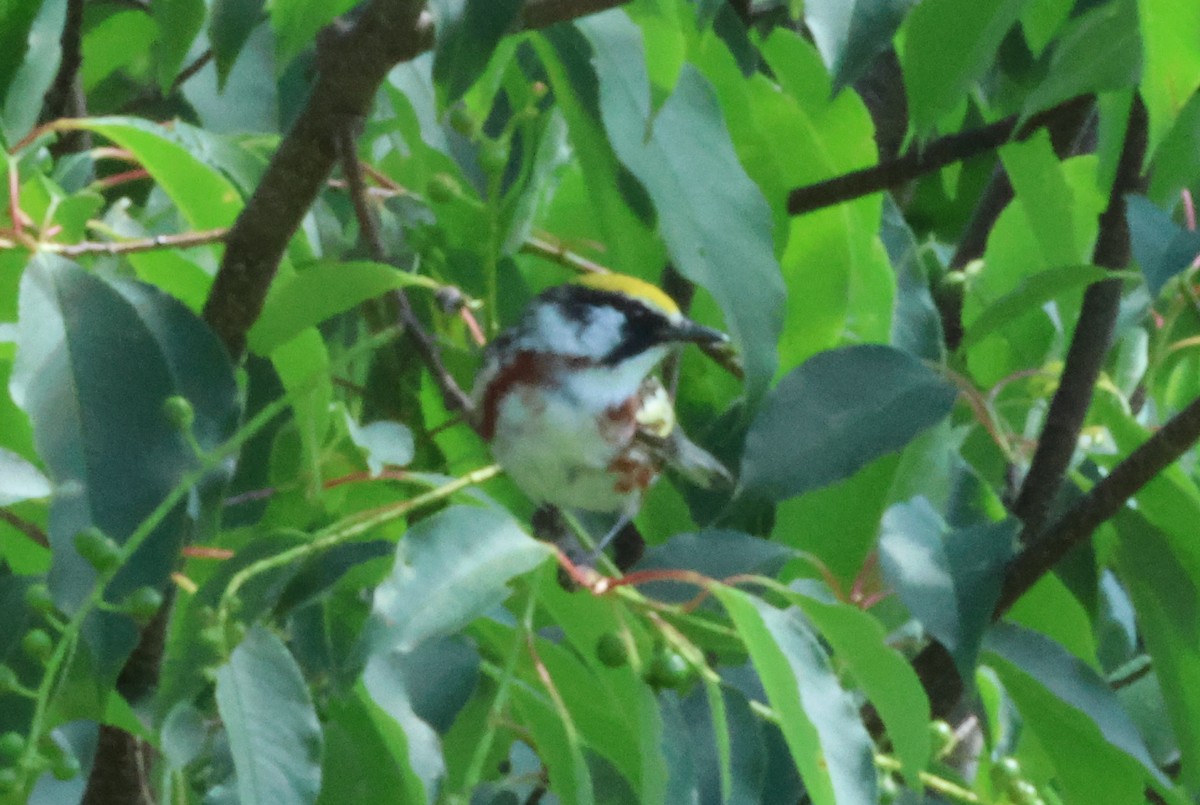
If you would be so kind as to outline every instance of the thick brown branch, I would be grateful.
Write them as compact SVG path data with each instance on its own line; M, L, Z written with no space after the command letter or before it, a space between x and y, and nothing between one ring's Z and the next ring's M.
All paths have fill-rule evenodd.
M944 167L991 151L1013 139L1020 140L1064 114L1075 115L1079 106L1092 103L1090 97L1080 96L1036 115L1017 130L1018 117L1014 115L982 127L942 137L922 147L914 147L898 158L792 190L788 197L788 212L792 215L799 215L876 192L886 190Z

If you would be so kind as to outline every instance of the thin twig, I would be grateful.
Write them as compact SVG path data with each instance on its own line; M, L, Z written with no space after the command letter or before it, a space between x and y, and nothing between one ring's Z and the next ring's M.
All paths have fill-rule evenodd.
M1090 97L1079 96L1038 114L1017 130L1018 116L1014 115L982 127L949 135L933 141L923 147L913 147L901 157L792 190L788 196L787 207L789 215L799 215L894 187L944 167L993 150L1013 139L1021 140L1039 128L1046 126L1059 115L1074 114L1077 105L1091 103Z
M36 524L17 515L7 508L0 508L0 520L22 533L33 542L45 548L50 547L48 538L44 531Z
M448 410L464 413L467 421L475 427L474 407L469 397L459 386L443 362L440 350L434 339L424 328L403 289L391 291L391 297L395 301L399 316L408 336L438 387ZM341 167L363 239L373 259L377 262L387 262L387 254L368 200L361 170L361 163L357 156L356 138L351 127L346 126L341 133L338 141L341 154Z
M99 254L112 256L172 248L186 248L214 243L222 241L228 233L228 228L217 229L164 235L114 242L87 241L73 244L61 244L49 243L40 245L42 250L59 254L69 257L76 257L93 254Z

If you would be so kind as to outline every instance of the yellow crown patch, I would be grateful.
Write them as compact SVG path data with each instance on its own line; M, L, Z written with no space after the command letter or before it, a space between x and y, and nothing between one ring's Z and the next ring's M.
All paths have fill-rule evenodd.
M598 290L617 292L640 299L658 308L672 318L681 314L676 303L661 289L639 278L617 273L590 273L579 279L577 283Z

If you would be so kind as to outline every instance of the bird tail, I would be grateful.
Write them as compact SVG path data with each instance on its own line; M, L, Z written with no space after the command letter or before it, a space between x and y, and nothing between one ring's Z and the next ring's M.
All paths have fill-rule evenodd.
M731 489L735 483L733 476L723 463L707 451L690 440L679 426L675 426L666 436L660 437L643 431L638 433L638 440L647 448L649 452L695 485L705 489Z

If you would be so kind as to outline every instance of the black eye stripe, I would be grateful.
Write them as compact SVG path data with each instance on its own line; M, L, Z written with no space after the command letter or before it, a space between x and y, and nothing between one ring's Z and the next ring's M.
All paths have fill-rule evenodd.
M612 351L599 361L604 365L613 365L627 358L638 354L662 342L670 325L668 316L636 299L619 293L574 285L552 287L540 295L539 301L555 304L566 318L585 326L596 309L607 307L618 310L624 317L622 337Z

